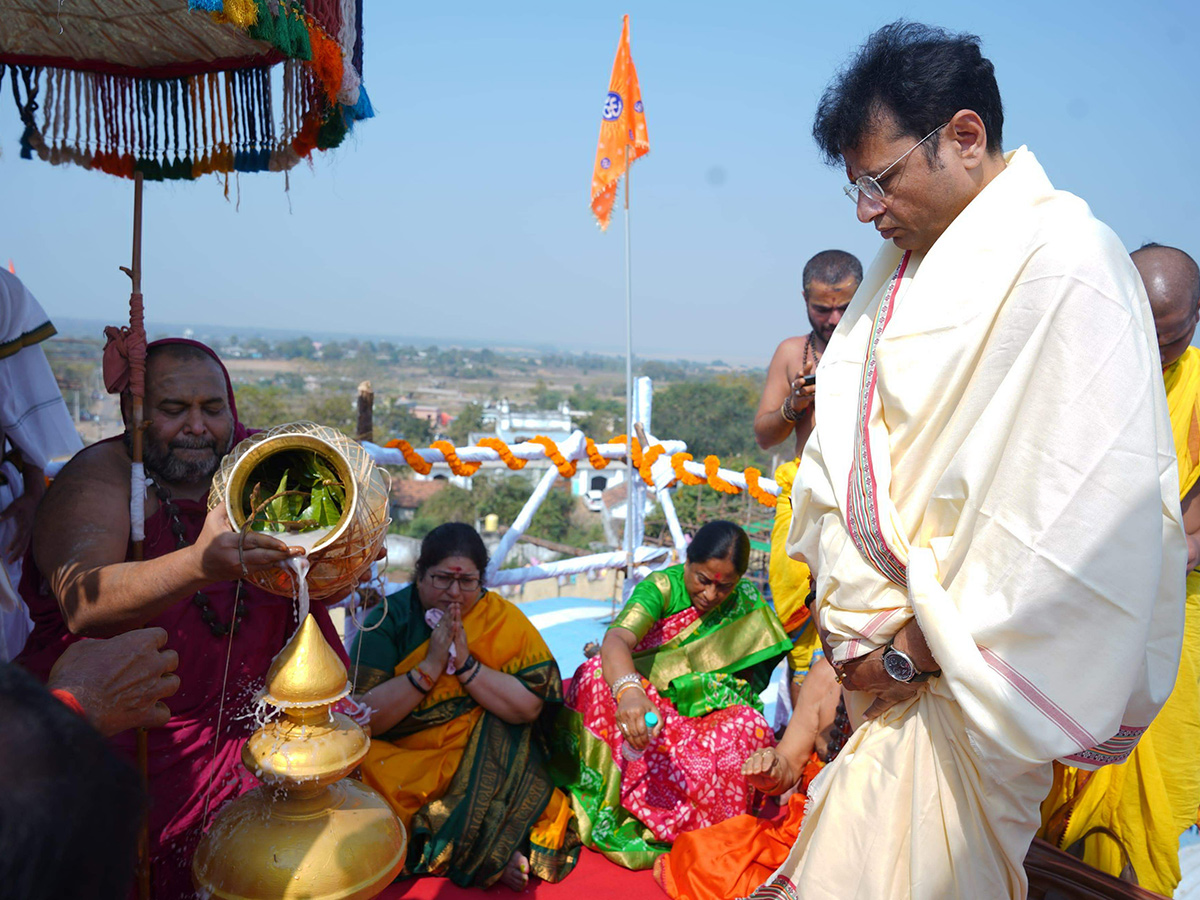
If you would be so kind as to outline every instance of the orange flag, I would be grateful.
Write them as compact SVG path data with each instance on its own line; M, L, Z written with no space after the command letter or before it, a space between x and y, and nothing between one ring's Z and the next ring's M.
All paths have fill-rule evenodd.
M605 100L593 174L591 207L601 229L606 230L609 224L618 181L626 171L626 146L630 163L650 151L642 101L635 67L631 56L629 44L629 17L625 14L622 33L614 64L608 93Z

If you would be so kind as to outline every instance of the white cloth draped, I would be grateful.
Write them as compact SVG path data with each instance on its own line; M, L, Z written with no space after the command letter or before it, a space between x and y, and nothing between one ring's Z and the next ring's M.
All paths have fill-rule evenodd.
M1031 152L1023 148L1007 155L1008 166L963 211L924 257L885 246L866 275L819 365L816 424L795 483L790 555L810 561L818 579L816 609L838 663L879 648L914 615L943 671L926 692L862 726L810 790L811 808L791 856L780 870L806 898L1024 897L1023 863L1056 757L1084 767L1123 760L1172 688L1182 632L1186 551L1180 519L1177 470L1152 318L1140 279L1116 236L1076 196L1055 191Z
M40 343L56 333L43 309L16 276L0 269L0 437L18 448L27 463L42 469L55 457L72 455L83 447ZM20 651L31 627L27 612L16 591L21 575L20 560L15 563L0 563L0 657L9 660ZM7 483L0 486L0 511L23 493L23 481L14 466L6 463L2 468ZM15 523L11 520L0 520L0 552L9 545L15 533Z

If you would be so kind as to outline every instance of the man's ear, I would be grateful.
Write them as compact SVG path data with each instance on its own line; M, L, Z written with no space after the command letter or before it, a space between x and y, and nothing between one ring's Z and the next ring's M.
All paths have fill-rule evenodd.
M979 115L972 110L964 109L956 113L948 124L952 152L960 158L965 168L972 169L981 164L987 155L987 137L986 128Z

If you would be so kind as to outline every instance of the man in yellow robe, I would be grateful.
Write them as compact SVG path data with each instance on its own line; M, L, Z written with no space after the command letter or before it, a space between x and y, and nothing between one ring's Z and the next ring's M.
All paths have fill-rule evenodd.
M1200 556L1200 403L1200 349L1190 346L1200 315L1200 268L1183 250L1149 244L1131 255L1146 287L1156 327L1178 467L1183 517L1189 548L1184 639L1179 669L1171 695L1126 762L1091 772L1056 763L1053 789L1042 805L1043 825L1039 835L1111 875L1134 879L1142 886L1171 897L1181 877L1178 853L1180 833L1195 823L1200 802L1200 572L1195 569Z
M1002 149L1003 108L992 63L981 55L979 38L899 21L874 33L821 99L813 132L829 161L843 164L856 214L887 242L868 271L817 368L816 420L793 491L794 523L787 548L812 564L817 580L814 613L853 718L867 718L808 789L809 806L796 845L759 896L810 900L1023 898L1028 890L1023 861L1038 826L1055 758L1088 769L1124 760L1169 695L1179 665L1186 557L1174 447L1151 311L1140 279L1118 237L1078 198L1055 188L1029 148Z
M819 639L804 602L811 589L810 570L806 563L787 556L786 541L792 519L791 493L801 454L813 426L813 399L816 387L810 381L829 340L862 279L862 263L849 252L833 249L818 252L806 263L802 275L802 292L811 329L809 335L788 337L780 343L771 359L754 423L756 442L764 450L780 445L794 445L794 457L777 466L773 476L780 489L771 537L769 579L775 610L795 644L788 656L791 704L795 707L801 685L816 657L822 654Z

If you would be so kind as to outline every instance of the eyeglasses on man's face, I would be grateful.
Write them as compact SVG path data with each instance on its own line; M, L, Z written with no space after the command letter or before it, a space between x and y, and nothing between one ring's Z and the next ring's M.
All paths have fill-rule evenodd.
M456 584L462 594L469 594L479 589L481 582L479 575L462 575L458 576L447 573L430 571L428 575L430 582L435 589L443 591L449 591Z
M857 205L860 192L870 200L876 202L884 201L886 194L880 183L880 179L884 178L888 172L902 161L922 144L950 123L946 122L939 126L917 142L898 158L877 175L862 175L849 185L844 186L844 191L850 200Z

